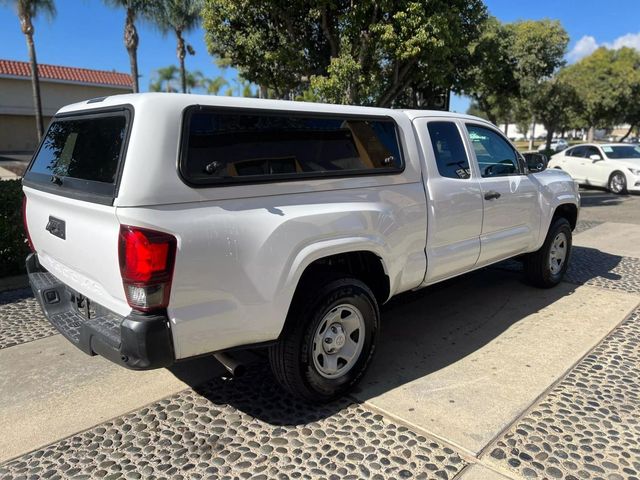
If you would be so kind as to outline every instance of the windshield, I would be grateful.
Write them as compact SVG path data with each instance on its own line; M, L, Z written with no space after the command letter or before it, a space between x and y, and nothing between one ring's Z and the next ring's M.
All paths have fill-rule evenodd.
M627 159L629 158L640 159L640 147L636 146L603 146L602 148L606 156L611 159Z

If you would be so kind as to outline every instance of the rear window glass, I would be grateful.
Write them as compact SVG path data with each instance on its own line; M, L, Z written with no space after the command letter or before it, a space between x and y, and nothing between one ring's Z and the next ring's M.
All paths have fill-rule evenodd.
M312 176L341 175L393 172L401 170L403 166L395 123L390 119L348 118L286 114L245 113L203 110L194 112L188 118L185 144L181 164L181 172L189 181L202 184L241 181L273 181Z
M108 115L82 119L62 119L54 121L49 128L39 151L31 167L30 172L59 178L63 183L65 177L96 182L112 184L116 181L119 160L126 131L126 115Z

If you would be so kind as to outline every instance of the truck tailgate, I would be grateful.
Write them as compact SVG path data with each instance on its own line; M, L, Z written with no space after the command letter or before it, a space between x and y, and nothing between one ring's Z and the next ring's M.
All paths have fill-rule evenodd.
M119 269L118 246L119 225L115 207L102 205L68 198L25 187L26 205L26 219L30 236L41 265L68 286L85 296L122 315L127 314L130 310L125 297Z

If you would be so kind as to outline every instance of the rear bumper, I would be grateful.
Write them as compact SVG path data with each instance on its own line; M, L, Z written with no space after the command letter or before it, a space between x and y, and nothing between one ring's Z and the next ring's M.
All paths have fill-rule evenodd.
M92 304L92 315L88 318L79 312L77 304L78 294L39 265L37 254L33 253L27 257L26 264L30 284L34 294L46 317L59 332L80 349L90 355L100 355L120 365L131 369L142 370L165 367L173 364L175 360L168 317L164 315L143 315L134 313L123 317L98 305Z

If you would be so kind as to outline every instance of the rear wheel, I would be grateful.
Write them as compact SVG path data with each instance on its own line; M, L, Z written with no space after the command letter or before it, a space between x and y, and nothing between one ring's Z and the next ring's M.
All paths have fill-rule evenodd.
M622 194L626 193L627 188L625 175L621 172L617 171L612 173L609 179L608 186L609 191L615 194Z
M285 329L278 343L270 349L269 356L272 369L277 380L290 393L308 400L319 402L329 401L344 394L358 382L369 364L374 351L379 325L379 311L374 295L366 285L355 278L344 277L301 287L310 293L297 295L291 308Z
M554 286L561 282L568 267L572 244L572 236L571 227L567 219L563 218L557 218L553 222L549 229L547 236L543 245L539 250L526 256L524 262L524 269L527 280L534 285L543 288L549 288Z

